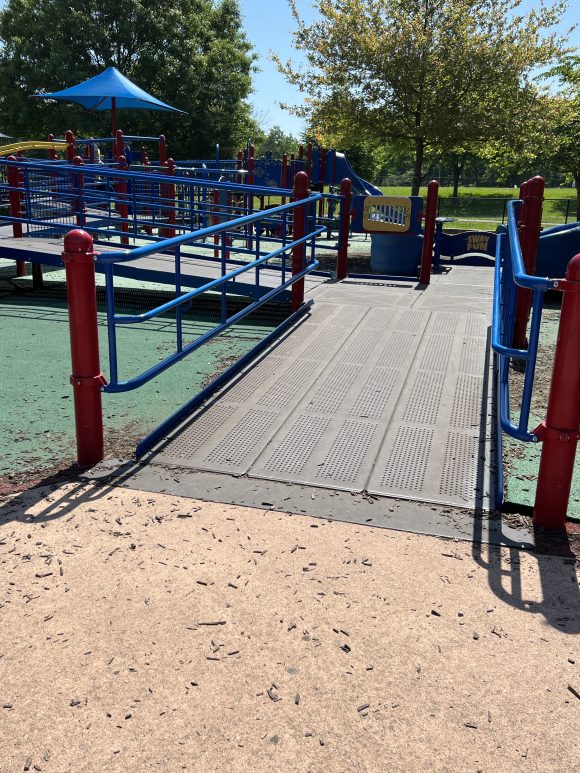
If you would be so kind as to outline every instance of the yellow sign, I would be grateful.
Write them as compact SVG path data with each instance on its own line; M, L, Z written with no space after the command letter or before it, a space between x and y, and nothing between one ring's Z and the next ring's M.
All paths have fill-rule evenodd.
M483 234L470 234L467 239L466 250L468 252L479 252L488 253L488 246L490 237Z
M370 196L365 199L363 210L363 228L370 232L394 232L403 233L409 230L411 215L411 200L406 197L386 197Z

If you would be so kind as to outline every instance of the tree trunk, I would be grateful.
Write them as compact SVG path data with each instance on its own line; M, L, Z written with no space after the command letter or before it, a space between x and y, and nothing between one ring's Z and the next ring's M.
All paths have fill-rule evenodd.
M578 170L573 173L573 176L576 188L576 198L577 196L576 205L576 220L580 222L580 170Z
M453 191L452 196L456 199L458 196L458 192L460 176L463 165L458 163L454 163L453 168Z
M415 159L414 172L412 182L411 196L418 196L420 190L422 179L422 174L424 154L424 142L422 137L416 137L415 144Z

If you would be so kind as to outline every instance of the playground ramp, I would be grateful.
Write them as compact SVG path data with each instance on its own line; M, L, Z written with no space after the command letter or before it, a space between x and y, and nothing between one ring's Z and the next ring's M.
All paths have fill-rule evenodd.
M151 466L208 471L251 480L258 479L459 506L481 511L492 509L494 485L491 466L491 387L488 327L490 323L493 273L490 269L459 267L434 277L431 286L422 289L413 282L350 280L311 287L306 296L314 301L309 313L256 361L163 440L144 460Z
M60 268L64 267L61 259L63 246L62 238L37 238L25 240L13 237L8 227L0 227L0 256L7 259L32 261ZM162 252L138 259L127 264L118 264L115 269L115 275L145 283L173 284L175 275L175 262L173 256ZM196 256L184 254L181 259L181 283L184 288L197 288L221 276L220 264ZM253 278L243 274L227 284L227 290L232 295L256 298L264 295L277 285L279 280L279 272L262 268L260 285L257 289ZM305 277L306 287L315 287L326 279L316 274ZM97 273L104 273L104 266L96 262L95 267Z

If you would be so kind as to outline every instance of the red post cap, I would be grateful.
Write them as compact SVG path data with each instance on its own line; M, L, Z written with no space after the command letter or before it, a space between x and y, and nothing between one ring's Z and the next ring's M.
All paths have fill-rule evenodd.
M566 275L566 279L570 281L580 282L580 254L576 254L569 262L567 268Z
M93 240L90 234L81 229L75 229L66 233L64 239L64 251L67 253L84 253L93 254Z
M295 175L294 182L294 193L296 198L306 198L308 195L308 185L309 181L308 174L304 171L300 171Z

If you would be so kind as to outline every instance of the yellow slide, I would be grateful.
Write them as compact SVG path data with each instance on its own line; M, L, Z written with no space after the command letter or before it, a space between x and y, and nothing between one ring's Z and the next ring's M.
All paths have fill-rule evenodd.
M0 156L5 156L29 150L62 150L66 149L67 145L66 141L60 140L56 140L54 141L28 141L16 142L11 144L0 146Z

